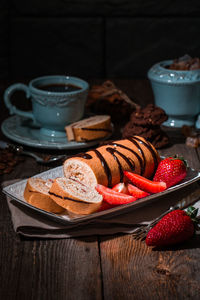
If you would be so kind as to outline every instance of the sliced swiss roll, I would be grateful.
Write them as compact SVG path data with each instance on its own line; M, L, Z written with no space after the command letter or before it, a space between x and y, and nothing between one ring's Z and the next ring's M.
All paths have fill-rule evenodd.
M59 206L56 202L53 201L49 194L49 189L51 188L53 180L50 179L44 180L40 178L32 177L27 180L26 186L24 192L24 199L30 204L36 207L52 213L60 213L64 211L63 207Z
M102 197L96 190L89 187L75 179L66 178L61 177L55 179L50 189L49 194L53 201L54 201L60 206L67 210L69 212L76 214L86 215L97 211L101 206L103 199Z
M78 142L89 141L106 137L107 136L112 132L111 121L111 117L108 115L97 115L79 121L71 124L65 127L66 134L69 142L74 140Z
M160 158L158 153L151 143L147 141L143 138L138 136L134 136L126 139L110 142L109 144L102 146L90 151L76 155L66 160L63 165L64 175L68 178L73 178L93 188L99 183L106 186L111 187L118 183L123 181L123 171L131 171L141 175L149 179L154 173L158 165Z

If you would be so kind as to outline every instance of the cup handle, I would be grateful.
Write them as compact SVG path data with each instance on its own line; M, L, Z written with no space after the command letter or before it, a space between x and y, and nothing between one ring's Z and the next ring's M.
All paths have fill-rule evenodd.
M14 92L18 90L21 90L25 92L26 94L26 98L30 98L30 92L28 86L24 84L20 83L17 83L10 86L5 90L4 95L4 100L5 104L8 109L10 114L12 115L14 114L25 117L30 118L34 121L35 119L32 112L28 112L18 109L13 105L12 105L11 101L11 97Z

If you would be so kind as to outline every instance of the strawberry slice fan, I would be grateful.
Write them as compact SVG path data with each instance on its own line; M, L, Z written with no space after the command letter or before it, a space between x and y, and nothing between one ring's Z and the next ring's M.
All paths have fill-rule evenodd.
M131 195L137 198L138 199L143 198L149 195L150 195L150 194L144 191L129 183L127 183L121 182L117 184L111 189L114 191L121 193L128 194L126 195Z
M124 175L135 185L140 189L148 193L152 193L152 194L161 192L165 190L166 190L167 186L165 182L155 182L148 179L142 176L128 171L124 171Z
M148 233L145 241L147 246L154 246L159 247L172 245L184 242L194 236L196 230L199 229L199 221L197 215L198 209L191 206L186 211L177 209L169 213L162 218Z
M127 185L126 186L124 182L121 182L117 184L112 188L112 190L120 193L129 194L128 188Z
M130 195L137 197L138 199L146 197L150 195L149 193L144 191L133 185L129 183L128 182L127 187L128 191Z
M136 197L119 192L111 189L100 184L97 184L96 189L103 197L103 200L107 202L108 204L113 205L120 205L130 203L136 201L137 199Z

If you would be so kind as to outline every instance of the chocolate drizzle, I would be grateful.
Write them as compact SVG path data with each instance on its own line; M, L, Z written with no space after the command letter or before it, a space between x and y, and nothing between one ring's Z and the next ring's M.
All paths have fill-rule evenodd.
M49 194L64 200L69 200L75 202L81 203L84 204L89 204L87 202L76 200L72 198L64 196L64 197L61 196L57 194L53 193L49 191Z
M105 149L107 150L105 151L107 151L112 154L115 160L117 161L120 174L120 181L122 181L124 176L123 171L122 165L121 164L118 158L115 154L116 153L124 159L129 166L132 171L136 170L135 169L135 163L131 159L127 157L119 151L118 150L114 148L109 147Z
M144 161L145 157L144 156L144 152L142 156L143 156L143 161L141 158L136 152L128 147L125 146L114 142L111 142L113 143L109 143L114 146L120 147L129 151L134 154L137 158L140 164L141 171L141 175L143 175L145 169L144 165ZM140 150L142 149L136 145ZM130 161L130 158L129 159Z
M154 162L154 170L157 169L158 163L157 155L156 154L150 143L146 142L145 142L137 137L134 136L133 138L128 138L133 144L135 139L136 140L140 142L139 143L143 144L150 152L153 158ZM146 162L144 158L145 164Z
M78 153L80 154L76 154L70 157L78 157L86 159L92 159L92 156L90 154L86 153Z
M99 131L112 132L112 130L111 129L101 128L81 128L81 130L92 131Z
M105 159L100 152L96 149L93 150L101 162L102 165L106 174L108 182L108 187L111 187L112 185L112 176L111 171Z
M140 156L136 153L138 158L140 162L141 171L141 175L143 175L145 171L146 165L146 161L144 153L138 142L135 141L134 138L128 138L128 140L132 142L138 149L142 156L143 160L142 160Z

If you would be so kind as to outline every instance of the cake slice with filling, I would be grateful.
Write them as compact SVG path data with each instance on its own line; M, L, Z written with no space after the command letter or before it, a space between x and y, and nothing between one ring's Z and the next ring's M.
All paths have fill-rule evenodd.
M60 206L55 202L52 199L49 194L49 191L52 185L53 180L49 179L45 180L41 178L32 177L27 180L26 186L24 192L24 199L30 204L36 207L52 213L60 213L64 211L64 208Z
M67 210L69 212L76 214L87 215L96 212L101 206L103 199L101 195L93 188L92 188L75 179L67 178L63 177L59 177L54 180L52 185L49 191L49 194L53 201L54 201L60 206Z
M68 141L74 141L78 142L89 141L97 139L103 138L109 135L112 131L111 123L111 119L109 115L95 115L97 116L90 117L71 124L70 125L65 127L66 134L68 139Z

